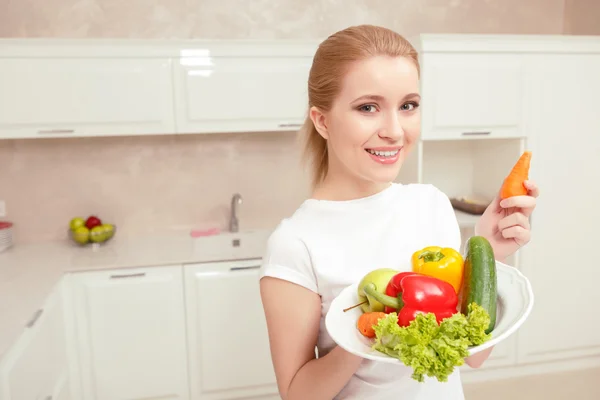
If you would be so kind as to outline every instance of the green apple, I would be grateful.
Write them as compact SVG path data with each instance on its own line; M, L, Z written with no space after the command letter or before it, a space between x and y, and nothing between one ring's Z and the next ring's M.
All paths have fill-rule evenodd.
M85 221L83 218L79 217L74 217L76 218L71 219L70 224L69 223L70 228L73 232L77 230L79 228L85 225Z
M386 289L388 283L393 276L399 273L399 271L388 268L381 268L372 271L365 275L359 283L358 288L358 298L361 305L362 312L383 312L385 308L384 304L376 299L375 297L381 298L380 296L374 295L374 292L384 296ZM365 290L368 285L367 294Z
M98 243L102 242L106 240L106 234L105 229L101 226L100 225L93 227L90 231L90 240L93 242Z
M105 223L102 226L106 235L106 240L107 240L113 237L114 233L114 225Z
M80 244L87 244L90 238L90 233L88 228L84 226L80 226L73 231L72 236L73 240L76 242Z

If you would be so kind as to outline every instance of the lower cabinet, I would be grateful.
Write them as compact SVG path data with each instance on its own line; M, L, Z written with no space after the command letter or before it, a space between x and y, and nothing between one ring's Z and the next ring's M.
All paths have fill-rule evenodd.
M0 400L258 400L275 400L279 398L269 345L268 333L259 291L259 259L86 272L67 274L32 318L15 344L0 360ZM526 329L521 330L496 347L489 360L480 368L461 367L466 379L495 379L521 367L531 356L532 341L530 337L532 329L542 330L533 318ZM545 345L544 354L552 354L561 344ZM599 341L590 341L586 348L591 350ZM531 340L528 349L521 345L527 340Z
M67 354L67 348L63 315L62 298L59 284L51 294L41 308L34 313L26 326L24 331L12 348L4 355L0 362L0 400L68 400L73 399L70 395Z
M279 399L270 353L268 335L259 289L259 281L258 277L260 260L208 263L185 266L185 283L189 362L191 381L191 399L213 400L222 399Z
M196 400L237 399L270 400L279 399L275 376L271 361L267 329L260 297L258 276L260 260L209 263L75 273L67 276L65 281L71 313L71 334L74 338L71 375L77 384L73 385L73 397L82 400L175 400L192 399ZM25 396L17 399L38 399Z
M189 398L186 342L185 311L181 265L78 273L69 275L67 280L70 293L78 367L74 369L79 375L81 391L77 398L83 400L140 400L144 399L181 400Z

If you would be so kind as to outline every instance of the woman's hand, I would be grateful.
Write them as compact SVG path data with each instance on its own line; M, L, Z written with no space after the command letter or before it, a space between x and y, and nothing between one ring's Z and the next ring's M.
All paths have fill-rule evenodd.
M475 234L483 236L490 242L494 251L496 260L503 261L530 241L531 234L530 229L529 218L535 208L539 190L536 184L531 181L525 181L525 186L529 194L522 196L515 196L501 201L499 193L487 208L477 223L475 229Z

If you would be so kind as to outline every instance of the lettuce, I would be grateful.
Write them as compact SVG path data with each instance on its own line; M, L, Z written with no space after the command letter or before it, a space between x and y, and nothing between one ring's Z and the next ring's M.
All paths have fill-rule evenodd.
M423 314L418 314L408 327L399 327L397 313L391 313L380 319L374 329L376 335L373 349L400 360L407 366L413 369L412 378L420 382L425 380L425 376L434 377L441 382L446 382L455 367L464 365L464 358L469 356L468 347L482 344L491 338L491 334L486 334L485 331L490 322L490 317L486 310L477 304L473 303L469 305L467 315L457 313L438 324L433 313Z

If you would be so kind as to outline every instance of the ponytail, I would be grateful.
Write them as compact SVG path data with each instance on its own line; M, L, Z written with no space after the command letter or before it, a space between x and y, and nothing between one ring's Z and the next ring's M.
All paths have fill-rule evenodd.
M303 153L302 158L305 164L310 165L311 177L311 185L313 189L324 179L328 171L328 160L327 141L318 133L310 116L307 116L303 125L300 131L300 137L303 141Z

